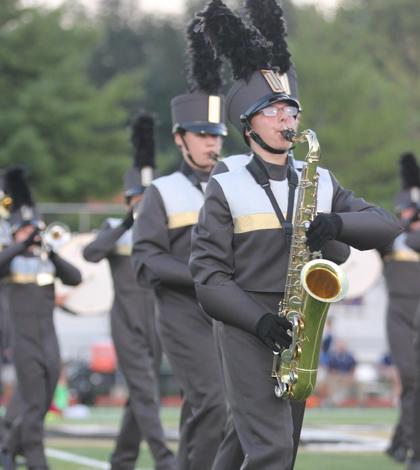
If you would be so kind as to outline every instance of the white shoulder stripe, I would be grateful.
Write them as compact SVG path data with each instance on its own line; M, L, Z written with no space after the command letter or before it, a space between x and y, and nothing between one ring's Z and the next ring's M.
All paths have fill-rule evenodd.
M277 219L275 212L267 195L263 189L256 183L252 176L244 166L235 171L223 173L213 176L221 187L227 200L234 223L235 233L242 233L265 229L271 229L280 228L280 224ZM317 212L331 213L333 192L333 185L329 171L322 168L318 168L319 178L317 204ZM279 181L270 180L271 188L285 217L287 217L288 191L288 185L287 180ZM296 190L295 199L295 210L296 208L298 192ZM297 162L296 168L302 167L301 162ZM297 173L300 181L301 172L299 170Z
M197 224L199 211L203 203L203 193L191 183L186 176L179 172L173 174L156 179L152 183L158 190L162 198L168 219L168 228L172 229Z

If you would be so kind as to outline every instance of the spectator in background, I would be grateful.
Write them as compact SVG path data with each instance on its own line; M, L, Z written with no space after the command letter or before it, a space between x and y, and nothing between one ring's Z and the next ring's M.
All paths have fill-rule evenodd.
M380 359L378 365L378 375L379 381L385 384L390 391L391 395L391 401L394 406L397 406L399 398L401 391L401 384L397 369L395 365L389 352L386 352Z
M346 342L340 339L336 339L332 348L328 355L328 361L327 368L328 374L327 378L328 390L328 402L334 405L338 405L342 404L347 400L357 395L356 383L354 374L357 363L352 353L348 348Z

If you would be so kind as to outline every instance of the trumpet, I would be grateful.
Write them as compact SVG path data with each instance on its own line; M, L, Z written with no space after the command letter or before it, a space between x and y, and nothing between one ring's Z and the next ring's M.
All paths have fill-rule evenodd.
M0 189L0 217L4 218L8 218L13 204L13 202L12 198L2 191Z
M59 222L52 222L43 230L39 234L41 241L41 246L43 250L47 252L52 251L56 251L71 240L71 232L69 228L66 224Z

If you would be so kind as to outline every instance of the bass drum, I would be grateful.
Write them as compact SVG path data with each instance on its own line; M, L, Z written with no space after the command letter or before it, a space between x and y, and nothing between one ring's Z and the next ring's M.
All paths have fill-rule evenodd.
M340 266L348 277L348 283L349 287L347 295L344 298L349 300L361 297L367 293L381 277L383 267L380 254L375 250L360 251L350 246L351 251L350 255L346 262Z
M85 246L89 244L97 235L91 233L75 234L71 240L58 250L60 255L70 262L80 270L82 274L82 282L79 286L73 287L65 286L60 283L56 289L59 307L68 312L77 315L85 316L90 315L101 315L110 311L114 294L112 281L109 266L107 260L103 260L98 263L91 263L85 260L82 253Z

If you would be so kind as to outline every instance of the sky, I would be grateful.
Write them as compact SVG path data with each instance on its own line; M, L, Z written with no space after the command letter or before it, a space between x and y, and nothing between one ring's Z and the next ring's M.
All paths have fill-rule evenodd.
M185 2L184 0L137 0L139 4L145 11L157 13L176 13L183 9ZM335 6L338 0L293 0L293 2L300 5L309 4L316 4L324 8L329 9ZM25 4L45 5L56 6L62 3L62 0L24 0ZM98 1L99 0L81 0L81 2L90 7L94 8Z

